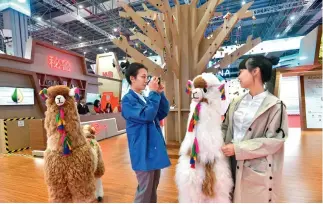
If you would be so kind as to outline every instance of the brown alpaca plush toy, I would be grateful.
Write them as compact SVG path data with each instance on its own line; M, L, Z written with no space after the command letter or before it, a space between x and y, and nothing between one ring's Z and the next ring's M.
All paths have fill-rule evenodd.
M105 170L104 163L103 161L101 148L98 142L96 141L95 136L96 132L95 128L90 125L84 125L83 128L83 132L88 141L91 146L96 158L95 163L96 169L95 173L96 183L96 197L99 202L101 202L103 199L104 194L102 182L101 178L104 174Z
M48 186L49 196L49 201L57 203L68 202L95 202L95 156L91 147L84 135L80 125L80 121L76 106L74 97L79 99L78 88L69 89L66 85L52 86L48 89L43 89L40 93L43 99L47 98L46 102L47 110L45 113L45 128L47 132L47 148L44 155L45 165L44 164L45 176L45 180Z

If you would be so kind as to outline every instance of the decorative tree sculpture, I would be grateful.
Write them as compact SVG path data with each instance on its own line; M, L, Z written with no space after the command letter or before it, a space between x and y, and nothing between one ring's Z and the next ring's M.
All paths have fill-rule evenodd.
M150 73L158 76L162 75L166 83L166 95L169 100L176 103L176 108L171 111L166 121L166 140L173 140L181 142L184 136L189 110L190 101L184 90L186 85L187 80L205 71L208 63L223 43L229 36L232 30L239 20L246 18L254 17L252 12L248 10L253 2L248 3L243 5L241 9L235 14L227 13L224 17L224 23L212 32L208 38L204 38L204 33L211 18L215 16L222 16L221 12L215 12L215 8L225 0L210 0L197 9L197 0L192 0L191 4L180 5L178 0L175 0L175 6L171 8L169 4L169 0L148 0L148 2L160 11L149 10L143 3L144 11L135 12L128 4L120 3L126 12L119 12L120 17L129 18L141 29L143 33L132 30L133 34L130 39L138 39L162 58L165 66L159 66L134 48L129 45L126 37L122 36L113 40L116 45L129 55L136 61L145 65ZM246 43L228 56L227 54L216 66L220 68L224 68L236 60L255 46L262 40L258 39L252 40L250 35ZM156 29L149 23L142 18L152 19ZM219 70L215 68L206 70L217 72Z

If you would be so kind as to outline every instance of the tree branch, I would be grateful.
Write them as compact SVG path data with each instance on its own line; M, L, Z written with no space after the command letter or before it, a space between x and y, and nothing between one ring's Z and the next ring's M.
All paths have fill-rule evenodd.
M205 13L200 22L197 28L193 37L192 44L193 42L192 47L194 51L201 41L203 37L203 35L210 19L210 18L214 16L215 8L225 0L214 0L210 2Z
M162 0L148 0L148 2L163 13L164 13L166 12L164 4Z
M117 39L117 38L112 40L113 43L129 55L135 60L140 63L141 63L146 67L147 67L149 72L154 74L155 75L159 76L160 75L163 73L163 69L158 65L146 57L141 53L134 48L130 46L125 36L121 35L121 39Z
M163 25L163 23L160 18L162 18L165 16L163 15L158 15L155 20L155 24L157 29L161 35L161 37L163 40L165 50L163 50L163 55L164 61L166 61L167 66L172 68L173 71L178 78L179 74L178 65L176 58L177 57L172 54L173 53L171 48L170 45L171 42L169 41L166 35L166 29Z
M209 61L213 56L214 54L222 44L227 35L229 35L237 22L245 14L252 4L254 2L250 2L246 4L236 13L235 13L233 17L229 17L224 19L224 24L223 22L221 30L219 33L215 38L215 39L206 52L200 60L197 65L197 71L198 73L202 73L206 68L206 66Z
M131 17L134 23L154 42L157 46L161 48L163 47L161 41L162 40L158 37L160 36L156 30L150 25L145 22L129 5L122 3L121 4L121 5L127 13L127 15Z
M136 11L137 14L143 18L144 18L148 19L153 20L154 16L155 15L161 12L154 11L149 9L148 8L145 4L142 4L142 5L144 9L144 11ZM119 11L119 16L125 18L130 19L128 18L132 18L125 12Z
M196 8L198 0L192 0L190 5L192 9L193 8ZM207 3L208 3L208 2L207 1Z
M242 56L256 46L261 42L261 38L257 38L253 40L252 39L252 35L248 36L246 43L242 46L233 52L228 55L227 53L224 58L219 62L214 65L214 68L211 68L207 69L207 72L216 72L219 70L218 68L222 69L226 67L231 64Z
M130 40L133 40L138 39L148 47L155 52L160 56L164 55L163 54L162 48L160 48L153 43L150 38L149 38L145 35L141 33L136 31L133 29L128 29L135 35L131 36L130 35Z

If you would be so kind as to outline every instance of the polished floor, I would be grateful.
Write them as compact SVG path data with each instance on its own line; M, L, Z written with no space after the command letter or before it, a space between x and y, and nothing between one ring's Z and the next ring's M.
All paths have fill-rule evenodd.
M300 130L291 128L289 132L289 137L286 143L285 154L285 162L281 193L280 202L303 202L305 203L314 202L322 203L322 132L306 132L302 134ZM46 187L43 177L43 159L30 157L27 152L21 152L15 155L0 155L0 202L47 202L48 196ZM105 194L104 198L104 202L133 202L134 194L137 184L135 175L131 169L127 147L126 135L121 135L100 142L103 152L106 169L106 173L103 177L103 182ZM177 202L177 193L176 186L174 182L175 167L177 159L175 155L177 150L172 147L169 151L171 155L172 166L162 171L162 175L158 192L158 202Z

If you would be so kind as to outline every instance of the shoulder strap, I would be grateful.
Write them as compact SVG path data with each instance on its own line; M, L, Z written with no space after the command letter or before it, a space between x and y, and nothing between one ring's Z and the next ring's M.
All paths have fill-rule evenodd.
M282 126L283 114L283 105L284 107L282 100L281 103L281 112L280 123L279 127L276 131L276 133L279 133L281 130L283 135L282 138L286 137L285 136L284 130L280 127Z

